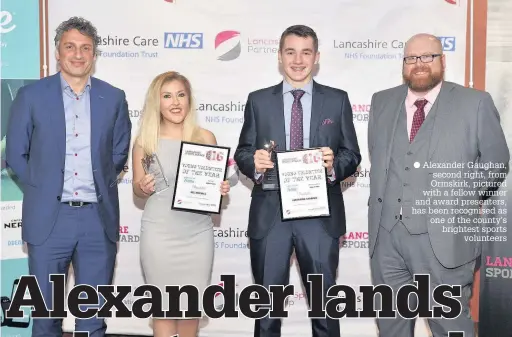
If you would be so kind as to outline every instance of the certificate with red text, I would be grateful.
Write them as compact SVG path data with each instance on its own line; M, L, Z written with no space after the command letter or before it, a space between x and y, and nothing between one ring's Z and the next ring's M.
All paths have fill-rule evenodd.
M221 184L226 177L230 148L219 146L200 144L188 142L182 142L180 152L178 165L173 199L172 204L172 209L204 212L216 214L220 213L222 199L221 190Z
M306 149L290 151L277 152L277 169L278 173L282 219L283 221L288 220L312 218L330 217L330 201L327 189L327 174L326 169L323 165L322 153L320 149Z

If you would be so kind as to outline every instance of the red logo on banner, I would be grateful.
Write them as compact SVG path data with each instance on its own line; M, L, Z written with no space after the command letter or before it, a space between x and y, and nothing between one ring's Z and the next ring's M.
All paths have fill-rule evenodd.
M217 59L223 61L230 61L235 59L239 57L241 53L240 32L236 31L228 30L230 31L223 31L217 34L215 40L215 48L217 52Z
M455 5L457 4L457 0L445 0L447 3Z
M177 0L164 0L166 2L173 3Z

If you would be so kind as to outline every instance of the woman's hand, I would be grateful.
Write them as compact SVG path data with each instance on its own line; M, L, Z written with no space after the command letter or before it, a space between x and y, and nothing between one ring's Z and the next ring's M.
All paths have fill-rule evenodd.
M230 185L228 180L226 180L221 183L220 191L221 189L221 195L224 196L228 194L230 190Z
M139 187L145 194L150 195L155 191L154 186L155 188L155 182L154 178L151 174L147 174L144 178L140 180L139 185Z

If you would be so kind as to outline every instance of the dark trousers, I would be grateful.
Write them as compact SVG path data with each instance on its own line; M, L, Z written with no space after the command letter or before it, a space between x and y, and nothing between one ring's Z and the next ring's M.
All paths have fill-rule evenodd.
M266 237L256 240L251 238L250 243L251 265L255 283L264 286L268 289L270 285L289 285L290 260L294 248L301 275L309 304L310 302L310 288L307 278L308 274L323 274L324 304L327 300L326 294L329 288L336 284L336 273L339 261L339 240L328 235L324 228L319 220L303 220L284 222L278 220ZM326 319L312 319L312 337L340 337L339 320ZM268 318L268 316L255 322L254 337L277 337L281 335L281 320Z

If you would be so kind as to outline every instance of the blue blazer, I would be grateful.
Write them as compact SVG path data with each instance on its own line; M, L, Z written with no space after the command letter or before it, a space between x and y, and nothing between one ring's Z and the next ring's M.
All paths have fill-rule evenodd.
M52 231L59 209L63 189L66 145L65 132L65 114L59 73L20 88L11 107L6 138L6 163L17 176L24 194L22 209L22 240L35 245L43 243ZM117 241L119 237L119 205L117 179L128 158L131 136L131 123L124 91L93 77L91 81L90 99L91 119L91 139L92 167L98 202L98 206L103 225L110 240Z

